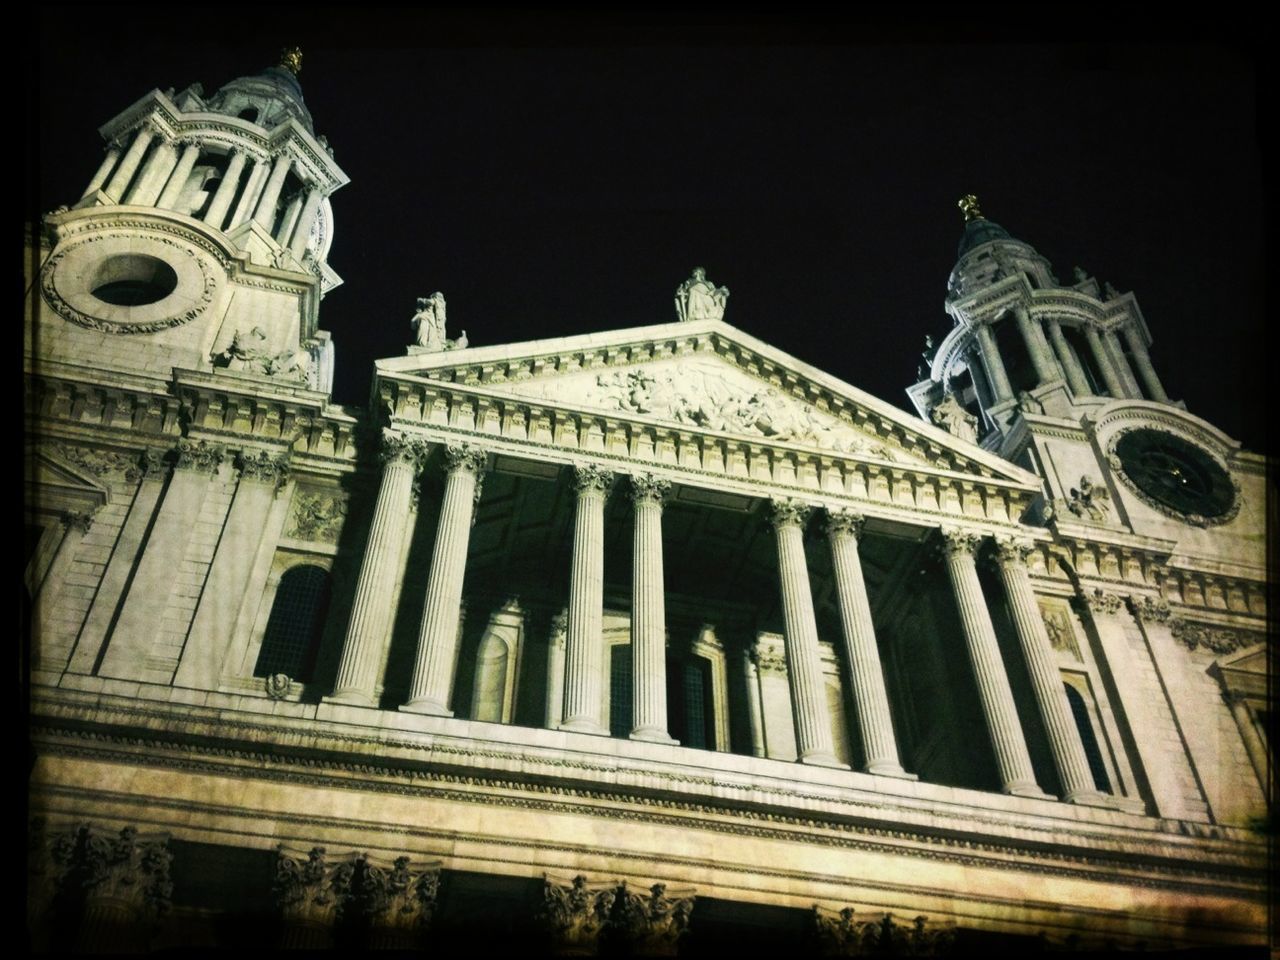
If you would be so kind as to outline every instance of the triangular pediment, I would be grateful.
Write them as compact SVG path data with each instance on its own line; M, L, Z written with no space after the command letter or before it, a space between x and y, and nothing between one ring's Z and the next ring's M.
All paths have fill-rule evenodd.
M54 512L65 511L90 511L110 501L110 488L80 464L75 464L45 449L34 449L29 447L25 459L25 483L28 502L36 507Z
M465 385L493 394L697 431L913 466L935 466L1023 483L1037 483L1035 476L970 442L960 439L761 341L721 321L694 321L549 340L412 355L377 361L379 376L419 378Z

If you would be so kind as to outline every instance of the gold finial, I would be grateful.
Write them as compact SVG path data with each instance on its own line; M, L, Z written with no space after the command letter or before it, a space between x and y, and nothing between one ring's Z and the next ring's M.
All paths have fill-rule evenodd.
M964 213L966 222L976 219L984 219L979 209L978 200L974 194L967 194L958 201L958 206Z
M281 53L280 66L286 68L296 76L301 72L303 55L301 49L296 46L292 47L284 48Z

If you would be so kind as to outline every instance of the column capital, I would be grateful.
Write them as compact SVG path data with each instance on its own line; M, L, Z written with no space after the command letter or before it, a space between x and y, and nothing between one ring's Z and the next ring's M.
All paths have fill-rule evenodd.
M95 511L67 511L60 515L59 520L66 530L76 529L83 533L87 533L92 525Z
M624 882L619 891L622 899L619 931L628 942L632 952L638 955L659 956L672 956L676 954L679 940L686 932L696 898L690 888L684 896L668 896L666 884L656 883L650 886L648 896L630 891Z
M982 542L983 537L979 534L966 530L956 528L944 527L940 529L938 548L940 555L945 559L956 557L962 555L974 556Z
M656 478L651 474L631 476L629 494L634 503L655 503L660 507L664 505L670 494L672 485L668 480Z
M544 875L543 904L538 917L549 931L557 948L589 954L595 954L601 931L609 921L617 894L617 883L591 883L582 875L575 876L569 884L558 882Z
M996 558L999 565L1007 567L1021 567L1025 568L1028 556L1033 552L1034 548L1032 541L1015 537L1001 537L996 539Z
M579 496L597 496L604 498L608 496L616 477L613 472L592 464L578 464L573 467L572 481L575 490Z
M327 862L325 847L315 847L304 854L279 845L277 849L277 859L272 891L286 921L315 922L325 924L332 922L339 907L339 899L333 895L337 872L343 864L332 865Z
M447 445L444 453L446 473L465 471L480 475L484 470L487 464L487 453L483 450L465 445Z
M548 641L551 645L563 647L565 644L568 625L568 610L566 608L553 615L550 621Z
M257 452L246 450L239 453L238 462L241 472L241 479L270 484L277 490L288 481L290 473L290 456L288 452L276 454L263 450Z
M216 471L226 456L225 448L220 444L184 439L177 443L175 469L185 469L211 473Z
M1118 595L1104 591L1098 587L1090 591L1085 591L1080 594L1080 600L1088 609L1092 613L1096 615L1105 615L1112 616L1120 612L1124 604L1123 599Z
M81 825L69 833L58 836L53 843L53 859L65 876L72 871L79 871L82 885L88 896L123 901L135 908L161 914L169 908L172 889L169 874L172 855L168 848L168 834L141 835L130 825L117 833L89 825Z
M811 513L812 509L809 505L790 499L770 500L770 521L776 530L788 527L803 528Z
M418 470L427 451L424 442L419 439L388 431L382 435L379 448L379 459L385 466L394 463L404 463Z
M852 536L856 541L861 539L866 519L863 515L849 510L837 510L827 509L824 530L831 539Z
M1164 599L1143 595L1134 594L1127 597L1128 606L1135 618L1142 622L1165 623L1175 618L1169 605Z

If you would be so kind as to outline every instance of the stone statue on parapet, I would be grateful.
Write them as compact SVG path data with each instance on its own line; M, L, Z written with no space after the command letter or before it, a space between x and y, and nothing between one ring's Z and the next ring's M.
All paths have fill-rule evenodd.
M446 303L443 294L438 291L427 297L418 297L417 302L417 311L410 320L416 342L407 349L410 354L419 354L466 348L469 342L465 329L456 340L449 340L446 335Z
M964 409L953 393L948 391L942 402L933 408L930 414L930 421L952 435L969 442L977 442L977 418Z
M675 293L675 303L679 320L683 322L708 319L722 320L729 291L726 287L717 287L706 279L705 269L697 267L692 271L692 276L681 284Z

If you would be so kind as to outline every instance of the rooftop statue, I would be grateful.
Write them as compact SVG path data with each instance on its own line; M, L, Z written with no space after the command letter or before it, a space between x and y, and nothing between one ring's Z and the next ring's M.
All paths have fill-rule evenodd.
M722 320L729 291L726 287L717 287L706 279L705 270L700 267L695 267L690 278L683 282L676 291L675 298L677 313L681 322L707 319Z
M449 340L446 335L446 303L443 294L438 291L427 297L417 298L417 311L411 319L411 323L415 336L415 343L409 347L410 354L418 354L465 348L469 342L465 329L456 340Z

